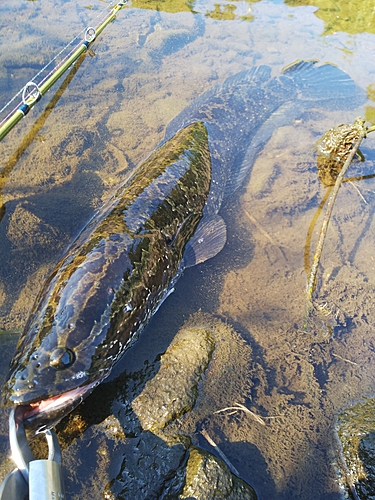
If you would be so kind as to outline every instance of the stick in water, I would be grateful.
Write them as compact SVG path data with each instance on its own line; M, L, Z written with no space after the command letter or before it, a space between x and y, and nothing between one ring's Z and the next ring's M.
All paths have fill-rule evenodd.
M201 433L203 436L207 441L215 450L220 457L226 464L228 467L235 475L240 476L240 475L236 468L234 467L226 456L216 444L209 435L205 429L201 429Z
M359 135L359 136L346 160L344 165L337 178L331 194L328 200L326 213L323 222L316 251L314 255L313 261L307 287L307 298L312 309L312 297L315 287L316 277L324 242L326 235L329 222L332 212L334 204L336 198L344 176L350 165L368 131L365 126Z

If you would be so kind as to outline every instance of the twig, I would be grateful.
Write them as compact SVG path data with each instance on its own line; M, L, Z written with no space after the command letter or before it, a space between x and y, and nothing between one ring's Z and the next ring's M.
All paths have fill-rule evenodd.
M353 365L358 366L358 363L357 363L346 358L344 358L341 356L337 354L333 353L332 352L332 356L342 360L343 361L344 361L348 363Z
M254 224L261 234L271 242L271 244L278 248L285 260L287 260L286 256L282 248L269 234L254 216L249 213L244 207L243 209L245 214L252 223Z
M332 186L329 186L322 199L317 210L314 215L310 223L307 234L304 252L304 268L307 275L309 275L310 269L310 256L311 242L314 231L315 226L317 222L320 217L326 202L333 188Z
M240 403L236 403L236 406L227 407L216 411L213 413L220 413L222 412L231 410L235 410L234 413L237 411L241 410L251 415L256 421L262 425L266 425L263 419L259 416Z
M273 239L269 234L263 227L256 218L249 213L244 207L243 209L245 214L251 222L255 225L262 235L270 241L273 245L277 247L279 246Z
M350 185L354 188L355 188L355 189L365 204L369 204L368 203L357 186L351 181L349 180Z
M235 406L231 406L229 407L223 408L214 412L216 414L221 413L226 411L230 411L231 412L226 415L231 415L236 413L238 411L243 411L251 415L254 419L255 420L262 425L266 425L266 424L265 420L269 419L284 418L280 415L261 417L256 414L245 406L239 403L235 403Z
M226 464L228 467L235 475L240 476L240 475L236 468L234 467L226 456L212 439L208 434L206 430L202 428L201 433L210 445L214 448L216 452L220 457Z
M337 178L331 194L328 200L325 218L323 221L318 243L313 259L313 261L307 287L307 297L310 310L312 309L312 297L315 287L316 277L324 242L326 235L329 222L332 212L334 204L336 198L344 176L358 150L358 149L366 135L367 129L365 129L360 132L359 137L345 162L345 163Z

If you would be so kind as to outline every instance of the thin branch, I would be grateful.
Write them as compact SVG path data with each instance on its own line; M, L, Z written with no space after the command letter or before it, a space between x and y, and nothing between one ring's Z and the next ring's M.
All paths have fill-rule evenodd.
M231 412L226 415L231 415L236 413L238 411L243 411L247 413L253 417L256 421L262 425L266 425L265 420L266 419L283 418L279 415L266 417L261 417L255 413L245 406L239 403L235 403L235 406L226 407L216 411L213 413L217 414L228 411L230 411Z
M328 200L325 218L323 221L318 243L311 268L307 289L307 299L308 299L310 308L312 308L312 296L315 289L316 277L317 272L326 235L329 222L332 212L335 200L344 177L351 163L368 131L365 128L360 132L359 137L345 162L345 163L337 178L331 194Z
M254 216L249 213L244 207L243 210L245 214L251 222L255 225L262 235L270 241L273 245L277 247L279 246L268 233Z
M358 363L357 363L346 358L344 358L341 356L337 354L333 353L332 352L332 356L342 360L343 361L353 365L358 366Z
M365 204L369 204L368 203L357 186L351 181L349 181L350 185L355 189Z
M235 468L226 456L221 450L215 442L214 442L205 429L201 429L201 433L210 445L214 448L216 452L220 457L226 464L231 471L232 472L239 477L240 477L240 475L236 468Z
M256 227L259 231L267 240L271 242L272 245L279 249L281 253L285 260L287 260L286 256L280 245L274 240L259 222L259 221L244 208L243 209L245 214L248 218Z
M236 403L236 406L223 408L223 409L215 411L214 413L219 413L231 410L234 410L233 414L234 413L241 410L251 415L254 419L255 420L262 425L266 425L263 419L243 405Z

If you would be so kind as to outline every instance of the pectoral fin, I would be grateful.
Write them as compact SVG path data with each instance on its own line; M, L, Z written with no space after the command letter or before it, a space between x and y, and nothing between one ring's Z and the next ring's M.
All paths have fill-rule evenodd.
M219 253L225 245L226 239L226 226L224 221L219 215L212 215L212 216L205 218L198 228L191 240L187 243L183 257L184 267L187 268L203 262L213 257Z

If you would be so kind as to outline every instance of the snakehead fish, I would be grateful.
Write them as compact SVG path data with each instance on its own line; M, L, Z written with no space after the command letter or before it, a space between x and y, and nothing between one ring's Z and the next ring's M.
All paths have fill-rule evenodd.
M313 62L299 61L283 70L281 75L272 78L270 68L261 66L234 76L204 94L171 122L167 129L165 140L136 170L86 226L54 270L39 294L18 345L4 389L4 404L22 406L25 422L37 432L54 425L108 376L113 366L130 346L174 286L184 269L213 257L223 248L226 238L225 223L218 214L222 202L236 190L253 165L257 154L278 127L289 123L307 109L317 107L346 108L364 103L365 94L344 72L329 64L320 66Z

